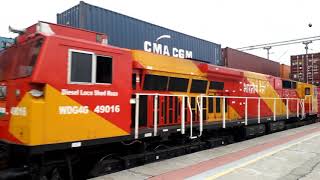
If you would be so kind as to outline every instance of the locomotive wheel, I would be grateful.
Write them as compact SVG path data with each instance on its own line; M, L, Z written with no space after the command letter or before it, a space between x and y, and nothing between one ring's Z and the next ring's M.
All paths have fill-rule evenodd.
M49 179L50 180L62 180L65 178L62 177L62 173L60 169L58 168L54 168L51 173L51 175Z
M51 172L46 175L41 176L39 179L42 180L63 180L63 178L62 178L60 170L58 168L54 168Z
M45 176L43 176L39 178L41 179L39 180L47 180L49 179Z

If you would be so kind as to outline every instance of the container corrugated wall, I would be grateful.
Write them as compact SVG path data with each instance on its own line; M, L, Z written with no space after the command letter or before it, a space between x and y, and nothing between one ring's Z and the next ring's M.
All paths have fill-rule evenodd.
M312 53L314 54L309 54L308 53L307 58L305 54L303 54L291 56L291 78L294 80L311 83L312 82L316 85L320 85L320 53Z
M57 23L104 33L108 36L108 42L112 45L125 48L145 50L173 56L176 56L204 61L214 64L220 65L224 65L221 59L221 45L181 33L143 21L105 9L85 3L81 1L79 5L77 5L66 11L60 14L57 14ZM190 56L190 52L192 52L192 57Z
M266 74L278 77L280 77L280 63L276 62L260 57L247 53L240 51L227 47L222 50L223 58L225 62L225 66L232 68L240 69L255 72Z
M281 64L280 67L280 77L286 79L290 79L290 66L283 64Z

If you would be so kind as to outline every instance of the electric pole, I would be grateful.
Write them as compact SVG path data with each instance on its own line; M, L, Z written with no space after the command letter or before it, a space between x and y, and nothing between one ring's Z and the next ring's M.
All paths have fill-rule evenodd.
M270 46L266 46L268 47L263 47L264 50L267 50L267 59L269 59L270 51L270 49L273 47Z
M305 45L306 54L305 52L306 67L307 80L306 81L308 84L309 80L309 72L308 74L309 70L308 53L308 47L310 43L312 43L311 39L310 41L305 41L301 42Z

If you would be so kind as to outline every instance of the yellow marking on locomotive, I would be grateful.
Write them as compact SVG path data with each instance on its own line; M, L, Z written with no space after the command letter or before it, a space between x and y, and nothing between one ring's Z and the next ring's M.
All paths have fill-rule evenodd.
M12 115L10 120L9 127L9 132L18 139L18 140L27 145L36 144L42 144L44 141L44 133L45 133L44 129L43 122L45 118L45 103L44 99L40 98L32 98L30 94L28 93L27 92L18 105L17 108L25 108L26 112L23 114L18 114Z
M228 119L231 120L238 120L242 118L238 113L232 106L228 105L228 114L229 112Z
M305 83L297 82L297 86L296 91L298 94L299 98L304 99L306 95L305 92L306 88L310 88L310 95L315 95L314 89L316 86L309 84Z
M161 55L157 55L143 51L136 50L132 50L132 53L134 60L139 62L145 68L153 71L172 72L170 73L186 74L198 76L203 76L205 75L194 62L188 60L172 57Z
M63 115L59 114L59 106L83 106L67 96L63 96L60 92L49 85L46 85L44 98L34 98L28 92L23 98L17 107L26 107L27 111L26 116L12 116L9 130L15 137L25 144L30 146L35 145L58 143L95 139L128 135L128 133L102 117L90 111L86 114L73 114Z
M304 97L304 83L298 82L297 81L297 86L296 91L299 99L300 98Z
M232 106L228 105L228 109L225 115L226 120L227 122L237 120L242 119L240 115L238 113ZM221 113L217 113L215 112L211 113L207 113L208 115L208 122L221 121L222 121L222 106L221 109ZM216 115L219 114L219 116Z
M280 98L279 94L276 91L267 78L267 75L265 75L257 73L245 71L244 74L244 75L250 84L254 84L257 85L257 92L260 98L261 97ZM276 100L276 115L284 115L286 112L286 106L282 100ZM263 99L264 102L273 113L274 111L274 100L271 100ZM262 89L263 87L263 91Z

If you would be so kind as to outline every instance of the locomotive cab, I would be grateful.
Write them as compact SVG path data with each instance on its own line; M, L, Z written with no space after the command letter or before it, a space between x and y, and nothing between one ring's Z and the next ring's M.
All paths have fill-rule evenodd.
M115 138L128 135L130 131L130 108L132 63L130 51L108 45L105 35L99 33L41 22L28 28L16 39L17 43L9 48L1 52L0 57L0 139L25 146L47 145L61 143L66 147L77 147L85 145L86 141L111 137ZM56 147L61 148L61 145Z

